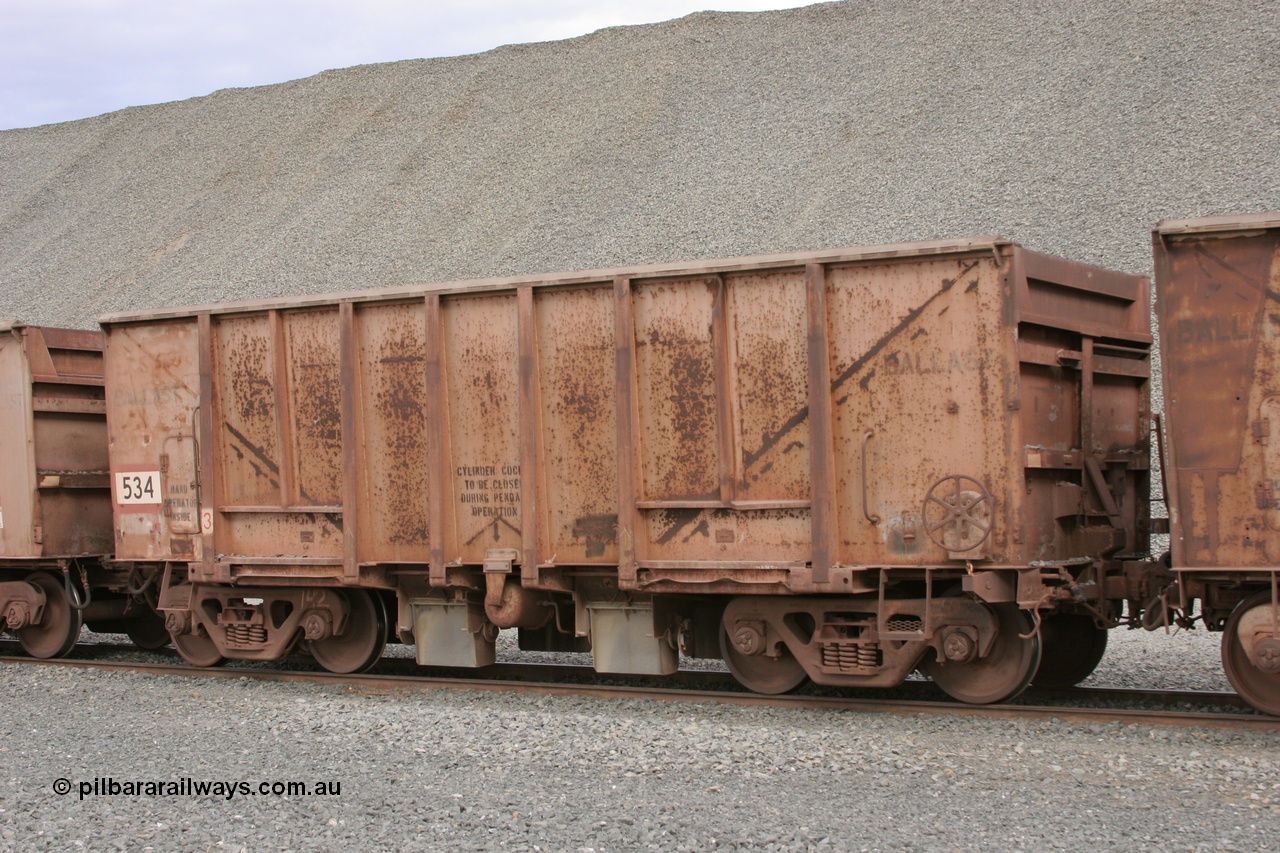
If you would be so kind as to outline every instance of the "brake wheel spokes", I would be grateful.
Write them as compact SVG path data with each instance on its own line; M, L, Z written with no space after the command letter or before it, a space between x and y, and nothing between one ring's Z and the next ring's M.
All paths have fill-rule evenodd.
M980 481L967 475L951 474L940 479L931 486L926 495L922 512L926 533L935 544L951 552L961 552L975 549L990 536L993 501L991 494Z

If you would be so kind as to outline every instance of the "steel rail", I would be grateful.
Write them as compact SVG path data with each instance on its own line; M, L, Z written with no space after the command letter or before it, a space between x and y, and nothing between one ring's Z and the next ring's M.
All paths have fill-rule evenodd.
M326 672L244 666L194 667L187 664L76 658L41 660L23 656L0 655L0 664L28 664L139 673L173 677L250 678L263 681L326 684L346 687L348 692L375 695L446 690L464 690L625 700L706 702L751 707L799 708L864 713L951 715L1007 719L1018 718L1175 727L1204 727L1280 731L1280 718L1251 713L1085 707L1030 703L1037 695L1024 696L1021 704L968 705L949 700L902 697L897 688L892 691L860 691L858 696L797 694L769 696L711 686L732 684L728 673L682 671L677 678L704 682L704 686L656 686L656 678L649 683L605 684L591 668L545 664L501 664L488 668L488 677L377 672L361 675L343 675ZM1234 694L1107 688L1078 688L1068 691L1052 691L1053 695L1070 696L1073 702L1093 698L1108 700L1151 701L1151 697L1169 697L1179 704L1244 706ZM924 695L938 690L926 682L907 682L907 692ZM114 651L130 649L126 646L101 646ZM893 696L867 696L883 692ZM590 676L594 681L575 680ZM661 681L670 685L670 676Z
M669 676L616 675L598 673L589 665L568 663L518 662L499 662L479 670L419 666L411 657L383 657L377 666L377 674L413 677L447 677L467 679L548 682L580 681L598 684L611 679L622 679L634 684L727 691L752 695L725 670L683 669ZM1099 702L1148 703L1172 706L1201 706L1248 709L1248 705L1236 693L1177 689L1157 689L1101 686L1058 688L1040 688L1032 685L1017 704L1027 704L1029 699L1051 702L1095 703ZM930 681L911 679L893 688L812 688L810 692L843 697L880 699L888 695L922 701L933 699L946 703L951 701ZM106 655L147 655L164 657L179 666L185 665L174 649L142 650L130 643L81 641L68 656L78 660L101 660ZM309 657L298 653L283 660L300 671L322 672ZM11 655L13 661L33 662L31 658L19 652L17 642L0 640L0 657ZM275 663L229 662L231 668L272 667Z

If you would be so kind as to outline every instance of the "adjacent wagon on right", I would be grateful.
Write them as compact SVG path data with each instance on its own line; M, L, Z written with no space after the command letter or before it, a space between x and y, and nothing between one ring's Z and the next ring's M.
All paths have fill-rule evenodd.
M1204 623L1211 630L1221 630L1223 667L1234 688L1253 706L1280 715L1280 346L1280 212L1243 216L1161 221L1154 232L1156 308L1160 326L1166 418L1165 485L1170 517L1171 565L1179 579L1180 606L1186 613L1198 598Z

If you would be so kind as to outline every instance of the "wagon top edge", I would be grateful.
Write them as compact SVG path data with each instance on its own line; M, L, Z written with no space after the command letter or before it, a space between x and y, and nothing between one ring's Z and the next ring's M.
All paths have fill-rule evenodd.
M0 318L0 334L12 333L16 336L30 336L38 339L43 346L64 350L102 351L102 332L98 329L85 329L54 326L33 325L14 318Z
M244 313L274 309L301 308L343 302L359 302L414 298L435 292L461 292L472 293L526 286L545 287L605 283L621 277L636 278L725 274L760 269L776 269L814 264L833 264L985 252L993 253L1018 245L1000 236L987 235L966 238L912 242L727 258L575 271L425 283L410 283L386 288L343 291L324 294L304 295L109 313L99 316L102 325L186 318L205 313Z
M1153 233L1158 236L1168 236L1222 232L1245 231L1280 228L1280 210L1260 213L1180 219L1165 219L1158 222Z

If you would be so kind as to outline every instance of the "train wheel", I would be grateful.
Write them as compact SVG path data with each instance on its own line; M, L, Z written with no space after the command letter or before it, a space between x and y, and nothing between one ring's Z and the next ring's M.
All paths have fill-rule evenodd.
M350 607L344 632L323 640L309 641L308 646L311 654L320 665L330 672L345 674L365 672L372 668L380 658L385 647L388 631L388 618L385 604L381 596L368 590L349 590L343 593Z
M148 605L143 605L134 616L130 616L124 627L125 632L132 642L140 648L148 650L157 650L171 643L171 638L165 626L164 618L157 613Z
M1025 690L1036 673L1041 660L1041 645L1038 633L1024 640L1019 634L1028 633L1032 625L1029 617L1014 604L987 605L997 618L997 635L987 656L963 662L951 660L940 663L931 655L927 655L919 668L951 697L968 704L992 704L1014 698Z
M171 641L182 658L193 665L200 667L210 667L219 665L225 661L217 646L212 639L205 635L191 633L180 635L171 635Z
M750 655L741 653L734 645L726 630L722 624L720 634L720 642L723 659L734 678L743 686L754 692L769 695L779 695L797 690L808 682L808 676L801 665L783 644L780 648L780 655L776 658L761 654Z
M41 588L47 597L41 622L16 631L21 647L34 658L47 659L64 656L73 648L78 639L83 625L81 612L72 607L66 596L62 580L47 572L36 572L27 577L26 582Z
M1104 655L1107 646L1108 632L1096 625L1092 617L1078 614L1052 614L1043 618L1040 632L1042 652L1039 668L1032 680L1033 686L1058 689L1072 687L1084 680L1094 671Z
M1225 625L1221 643L1221 653L1224 669L1229 681L1238 694L1253 707L1268 714L1280 716L1280 640L1269 638L1262 641L1267 647L1255 651L1255 656L1263 659L1261 665L1251 660L1241 640L1241 634L1268 630L1271 626L1271 592L1263 591L1241 602L1232 612Z

